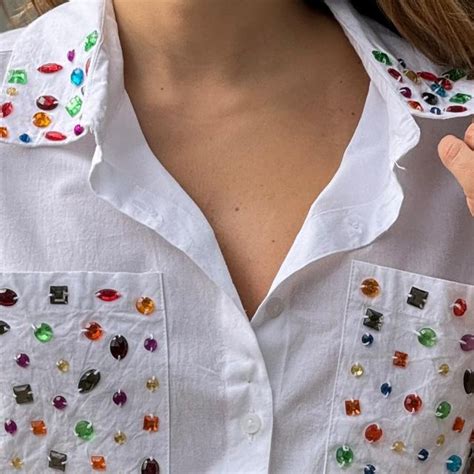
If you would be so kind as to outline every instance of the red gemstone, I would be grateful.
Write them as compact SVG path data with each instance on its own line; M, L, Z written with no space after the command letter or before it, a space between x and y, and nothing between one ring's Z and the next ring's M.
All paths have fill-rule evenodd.
M98 291L95 294L96 297L103 301L108 301L106 302L114 301L120 298L121 294L116 290L112 289L102 289Z
M404 406L406 410L412 413L415 413L419 411L422 407L422 401L420 397L415 394L411 394L405 397Z
M7 288L4 288L0 289L0 305L3 306L12 306L17 302L18 298L17 294L12 290Z
M39 97L36 101L36 104L38 108L42 109L47 111L55 109L58 105L58 101L54 96L48 95L44 95Z
M455 302L453 306L453 313L454 315L459 317L464 315L467 310L467 304L465 300L460 298L455 301Z
M423 108L419 102L412 100L410 100L407 102L411 108L419 111L423 111Z
M1 108L2 117L6 117L12 113L13 109L13 105L11 102L7 102L3 104Z
M463 112L467 110L468 109L464 106L460 105L453 105L448 107L447 107L446 111L449 112L456 112L454 113Z
M67 138L66 135L56 131L53 131L45 133L45 138L52 141L61 141L66 139Z
M402 76L400 73L400 72L393 68L389 68L387 71L390 75L391 76L395 79L400 82L403 82Z
M438 78L436 75L430 72L423 71L417 73L419 77L420 77L425 80L435 82L437 82Z
M59 71L63 69L64 68L60 65L56 63L47 63L43 65L39 67L38 66L38 71L44 73L54 73Z
M453 89L453 85L451 81L450 80L446 78L440 77L437 82L446 90L451 90Z
M367 441L371 443L375 442L381 439L382 435L383 435L383 431L378 424L374 423L367 426L367 427L364 434Z

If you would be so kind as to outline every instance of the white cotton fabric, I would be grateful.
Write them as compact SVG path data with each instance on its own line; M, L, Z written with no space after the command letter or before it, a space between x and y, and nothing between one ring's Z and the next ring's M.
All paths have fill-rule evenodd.
M15 290L20 297L15 307L0 307L0 319L9 322L11 330L0 337L1 370L0 411L2 420L15 419L19 430L13 437L0 428L0 473L11 471L10 460L19 455L25 473L54 473L47 463L50 449L68 454L67 473L90 473L90 455L104 455L109 473L124 474L139 472L145 458L154 457L163 473L339 473L335 455L339 446L351 446L355 460L346 472L363 472L366 464L374 464L377 473L445 473L448 456L457 455L467 467L470 435L474 425L474 399L463 390L462 374L474 368L474 352L461 351L458 338L474 332L474 222L467 209L462 191L435 154L438 141L449 132L462 137L472 112L437 115L412 111L383 65L375 61L371 50L381 48L391 56L439 74L443 71L390 32L359 16L342 0L328 2L365 65L372 80L362 116L334 179L314 202L265 299L249 323L209 223L194 203L148 148L123 85L121 53L111 1L82 0L59 7L25 29L4 35L0 42L2 70L23 66L33 75L40 63L55 59L67 66L62 73L21 86L13 114L1 120L11 133L0 145L0 286ZM30 124L34 98L46 91L56 95L70 84L66 54L93 30L99 31L99 42L92 51L82 116L71 119L67 114L51 112L56 127L68 135L64 142L49 142ZM371 347L361 345L365 304L384 311L385 324ZM80 368L100 364L105 377L90 394L75 394ZM48 316L58 337L45 344L37 342L28 326ZM359 284L364 277L376 277L383 291L372 303L360 298ZM134 297L150 291L159 308L149 319L135 311ZM129 353L123 361L113 359L107 346L114 334L123 334L129 342ZM422 347L413 331L422 322L436 330L440 342L433 348ZM67 305L50 305L48 296L50 284L67 284L73 301ZM36 395L33 404L19 405L14 401L12 387L17 383L30 383ZM92 317L106 328L103 341L86 341L80 329ZM84 442L73 435L74 424L85 417L97 427L95 439ZM416 309L405 302L412 285L430 292L425 309ZM94 294L100 287L115 288L126 296L117 305L98 301ZM416 390L425 402L421 413L409 414L402 405L405 395ZM154 410L161 419L158 433L142 430L143 411ZM376 445L364 441L364 428L374 421L386 430ZM343 412L346 397L361 397L362 414L351 418ZM451 402L454 410L446 420L435 419L435 405L441 398ZM410 364L402 370L390 363L396 346L409 353ZM118 385L127 386L128 403L120 409L110 400ZM39 417L47 423L48 434L40 438L30 433L29 422ZM457 297L467 300L468 310L462 318L453 317L451 305ZM154 394L146 389L142 378L154 370L161 386ZM60 414L51 405L52 397L63 391L70 405ZM71 373L61 374L53 363L67 353L72 363ZM18 367L12 358L23 348L32 361L28 369ZM149 331L158 339L159 350L149 354L142 345ZM129 441L120 447L113 440L113 433L123 425ZM388 377L393 385L392 396L384 399L378 383ZM361 361L367 370L358 380L351 375L350 365ZM400 456L390 449L393 441L404 441L408 450ZM466 420L461 434L451 430L456 415ZM436 368L445 361L451 367L448 376L438 375ZM87 129L80 137L70 133L79 120ZM32 143L19 143L18 133L31 133ZM459 86L472 93L472 81L461 80ZM422 447L430 452L427 461L417 460ZM436 447L437 435L445 434L445 445ZM403 315L407 324L395 323Z

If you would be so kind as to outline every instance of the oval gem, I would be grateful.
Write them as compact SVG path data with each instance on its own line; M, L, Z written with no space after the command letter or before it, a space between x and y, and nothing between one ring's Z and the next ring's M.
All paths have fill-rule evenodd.
M36 101L36 106L42 110L49 111L55 109L58 105L58 101L54 96L48 95L44 95L39 97Z
M9 132L8 133L8 128L4 126L1 126L0 129L0 138L8 138Z
M38 326L34 327L34 334L37 340L44 343L49 342L53 337L53 330L51 326L46 323L42 323Z
M463 351L470 351L474 350L474 335L472 334L466 334L461 337L460 344L460 346Z
M446 110L447 112L458 113L467 111L467 107L460 105L452 105L446 108Z
M96 297L103 301L109 302L114 301L120 298L122 296L121 295L118 291L114 289L110 289L106 288L107 289L102 289L97 291L95 294Z
M458 298L454 303L452 308L454 316L460 317L465 315L464 314L466 313L467 309L467 304L465 300L461 298Z
M462 466L462 459L457 455L452 455L447 459L446 463L446 467L449 472L459 472Z
M65 135L60 132L55 131L51 131L46 133L45 134L45 138L51 141L61 141L66 139L67 138L66 135Z
M128 352L128 342L124 336L120 335L115 335L112 339L110 343L110 351L112 355L115 359L120 360L125 358Z
M422 71L423 72L418 72L418 76L425 80L433 82L436 82L438 79L437 75L434 74L430 72Z
M466 394L474 394L474 370L466 369L464 373L463 380L463 384Z
M143 461L141 468L141 474L159 474L160 472L160 468L158 463L154 458L150 457Z
M65 373L69 371L70 366L68 361L63 359L61 359L57 361L56 364L57 367L60 372Z
M84 81L84 72L83 70L79 68L75 68L72 72L70 78L71 82L75 85L77 86L81 86Z
M410 394L408 395L407 395L404 401L404 405L405 409L411 413L415 413L421 410L422 406L422 401L420 397L418 395L414 394Z
M41 66L37 69L39 72L48 74L57 72L63 69L63 68L60 64L54 63L46 63Z
M6 288L1 288L0 291L0 305L3 306L12 306L17 303L18 297L16 293L16 292L10 289Z
M17 425L15 421L11 419L9 419L5 421L4 426L6 432L11 435L15 434L17 430Z
M52 120L50 116L44 112L38 112L34 114L33 119L33 123L36 127L43 128L48 127L51 123Z
M441 115L441 113L442 113L440 108L438 107L431 107L430 109L430 113L434 114L435 115Z
M86 325L86 326L83 331L84 334L88 339L93 341L98 340L102 337L103 333L103 330L99 323L95 322L91 322Z
M78 391L81 393L88 393L96 387L100 380L101 376L99 371L95 369L90 369L83 373L79 381L78 386Z
M450 413L452 408L450 403L446 401L441 401L443 402L440 402L436 409L435 415L437 418L444 419L448 417Z
M68 61L72 62L74 60L75 56L75 50L69 50L67 53L67 57Z
M383 435L383 431L377 423L373 423L366 427L364 434L365 438L369 443L373 443L379 441Z
M403 81L402 76L400 73L400 72L393 68L388 68L387 71L389 75L399 82L401 82Z
M75 426L74 431L75 435L81 439L87 441L91 440L94 436L94 428L91 422L86 420L82 420L78 422L77 422Z
M402 96L408 99L412 97L412 92L410 88L408 87L401 87L399 91Z
M438 98L433 94L428 92L424 92L422 95L423 100L429 104L432 105L436 105L438 102Z

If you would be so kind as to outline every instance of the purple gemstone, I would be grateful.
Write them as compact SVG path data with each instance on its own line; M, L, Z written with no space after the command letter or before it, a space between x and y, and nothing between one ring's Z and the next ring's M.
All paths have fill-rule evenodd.
M76 126L75 124L74 131L75 135L77 136L81 135L84 131L84 127L82 125L78 124Z
M153 352L157 349L158 345L157 341L152 337L148 337L144 342L144 345L145 349L151 352Z
M412 97L412 93L410 88L406 87L402 87L401 89L400 87L400 93L403 97L407 98L411 98Z
M29 366L30 362L29 356L27 354L23 353L19 353L15 358L16 361L19 366L25 368Z
M461 337L460 346L463 351L470 351L474 350L474 335L472 334L467 334Z
M67 58L71 63L74 60L75 56L75 50L71 50L67 52Z
M64 396L59 395L54 397L52 403L54 407L60 410L65 409L67 405L67 401Z
M127 399L126 393L120 390L119 390L113 394L113 401L116 405L121 406L122 406L126 403Z
M17 425L14 420L8 419L10 420L5 421L4 426L6 432L12 435L17 431Z

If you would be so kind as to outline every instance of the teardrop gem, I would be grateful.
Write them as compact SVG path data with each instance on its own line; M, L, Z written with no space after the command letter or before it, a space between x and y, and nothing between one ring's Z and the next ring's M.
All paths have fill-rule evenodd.
M78 391L81 393L88 393L92 391L98 384L100 380L101 376L99 371L95 369L90 369L84 372L79 381L78 386Z
M79 68L75 68L72 72L70 78L71 82L75 85L77 86L81 86L84 80L84 72L83 70Z
M429 104L432 105L436 105L438 102L438 98L433 94L428 92L424 92L422 95L423 100Z
M128 343L125 337L121 335L117 335L113 337L110 343L110 351L112 355L115 359L120 360L125 358L128 352Z
M3 306L12 306L17 302L18 298L17 294L12 290L7 288L4 288L0 289L0 305Z
M95 294L96 297L103 301L109 302L114 301L120 298L122 296L121 295L118 291L114 289L110 289L106 288L107 289L102 289L97 291Z
M50 74L51 73L55 73L63 69L63 68L60 64L54 63L47 63L43 65L39 67L38 66L38 71L44 73Z
M48 95L44 95L39 97L36 101L36 106L42 110L49 111L55 109L58 105L58 101L54 96Z
M11 114L13 110L13 105L11 102L7 102L3 104L1 108L2 117L4 118Z
M150 457L150 458L145 459L141 467L141 474L159 474L160 472L160 468L158 462L154 459Z
M67 52L67 57L68 61L72 62L73 60L74 62L75 54L75 50L71 50Z
M74 129L74 134L77 136L81 135L84 131L84 127L82 125L78 124L76 126L75 124L73 131Z
M45 134L45 138L51 141L61 141L66 139L67 138L66 135L56 131L50 131L52 132L48 132Z

